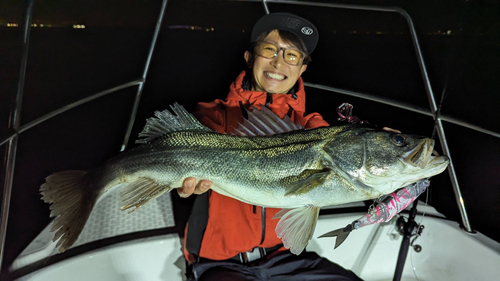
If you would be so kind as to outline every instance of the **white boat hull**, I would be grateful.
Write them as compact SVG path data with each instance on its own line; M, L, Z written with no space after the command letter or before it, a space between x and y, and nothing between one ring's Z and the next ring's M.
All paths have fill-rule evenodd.
M76 256L39 270L19 280L53 281L62 280L147 280L152 281L175 280L183 280L185 267L181 249L181 239L175 234L165 235L118 244ZM426 216L417 216L416 221L425 225L424 233L413 243L421 246L421 252L416 252L410 247L401 280L465 280L496 280L500 274L500 244L479 233L469 234L460 229L458 223L439 218ZM393 222L369 226L352 232L343 244L334 250L334 238L313 238L306 249L314 252L354 272L366 281L392 280L402 238L395 229ZM324 233L344 226L363 215L362 213L321 215L313 237L317 237ZM427 207L419 205L419 210Z

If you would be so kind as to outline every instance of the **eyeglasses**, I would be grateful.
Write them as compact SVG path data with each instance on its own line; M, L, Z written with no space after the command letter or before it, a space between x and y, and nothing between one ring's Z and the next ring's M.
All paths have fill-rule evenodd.
M272 43L263 41L264 42L260 42L257 54L263 57L271 59L277 56L282 49L283 51L283 59L287 64L296 66L302 64L303 61L306 55L305 53L299 50L295 49L290 49L279 47Z

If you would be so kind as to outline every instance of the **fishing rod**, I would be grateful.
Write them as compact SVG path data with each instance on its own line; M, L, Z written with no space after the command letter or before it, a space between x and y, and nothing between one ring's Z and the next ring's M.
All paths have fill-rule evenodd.
M399 233L403 236L398 257L394 276L393 281L400 281L402 276L403 271L409 247L411 246L410 241L411 237L416 235L420 236L424 228L424 226L417 223L415 219L417 212L417 208L418 200L414 200L413 204L407 221L402 215L396 222L396 226ZM418 252L421 250L421 247L414 246L414 250Z

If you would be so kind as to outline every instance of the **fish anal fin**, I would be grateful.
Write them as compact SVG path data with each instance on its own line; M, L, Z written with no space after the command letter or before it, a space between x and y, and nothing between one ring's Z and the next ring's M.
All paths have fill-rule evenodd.
M136 180L128 184L120 193L120 202L121 200L120 209L125 210L133 207L135 208L128 212L130 213L134 211L151 200L156 198L163 194L163 193L168 192L172 189L168 186L159 184L158 182L152 179L144 177L141 177Z
M287 186L287 191L285 196L295 196L303 194L308 192L321 185L332 175L332 171L327 168L323 169L310 169L304 170L301 174L294 176L290 176L283 179L283 184Z
M319 213L320 207L309 205L303 207L292 209L284 209L277 213L273 218L281 218L277 225L276 230L277 236L282 239L284 247L289 249L294 254L298 255L305 249L314 232Z

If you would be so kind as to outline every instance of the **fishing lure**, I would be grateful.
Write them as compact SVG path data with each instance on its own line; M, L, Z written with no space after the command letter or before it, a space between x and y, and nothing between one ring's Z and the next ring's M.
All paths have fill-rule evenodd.
M335 249L343 243L352 230L356 230L365 226L388 221L394 217L397 214L406 208L421 194L425 191L430 184L429 179L424 179L400 189L395 192L388 195L384 198L380 200L376 206L371 205L367 214L344 227L324 234L317 238L328 237L337 237L334 249Z

